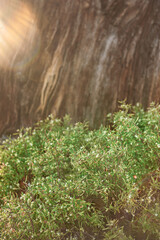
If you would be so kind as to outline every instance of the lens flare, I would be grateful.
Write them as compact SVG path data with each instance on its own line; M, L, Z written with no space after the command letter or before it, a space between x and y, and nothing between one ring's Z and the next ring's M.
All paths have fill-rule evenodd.
M31 8L24 3L18 0L0 0L1 5L0 12L0 67L11 68L16 68L21 69L26 63L30 61L37 52L39 45L37 44L38 28L37 30L36 20L35 16L31 10ZM36 48L35 45L35 40L36 42Z

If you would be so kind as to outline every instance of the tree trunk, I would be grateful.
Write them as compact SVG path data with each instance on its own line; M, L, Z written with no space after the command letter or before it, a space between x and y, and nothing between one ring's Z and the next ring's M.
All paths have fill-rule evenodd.
M95 127L104 121L107 113L116 111L119 100L127 99L127 102L134 104L140 102L146 108L153 101L160 103L160 1L156 0L107 0L22 0L0 0L2 7L0 11L0 52L0 134L10 133L23 126L31 125L39 119L43 119L51 113L58 117L63 117L66 113L70 115L74 122L86 120L90 122L91 126Z

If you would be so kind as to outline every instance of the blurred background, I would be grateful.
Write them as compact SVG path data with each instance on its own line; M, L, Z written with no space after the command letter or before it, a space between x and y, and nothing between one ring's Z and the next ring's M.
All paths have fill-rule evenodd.
M61 117L68 113L74 122L86 120L90 122L91 127L96 127L105 122L106 114L117 110L118 102L125 99L128 103L135 104L139 101L145 109L153 101L160 103L160 1L132 0L62 0L0 0L0 136L15 132L18 128L30 126L40 119L44 119L51 113L57 117Z

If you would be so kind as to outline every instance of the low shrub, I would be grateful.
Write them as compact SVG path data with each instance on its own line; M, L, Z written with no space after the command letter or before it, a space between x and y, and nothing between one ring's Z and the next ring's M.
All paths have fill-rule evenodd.
M61 120L49 116L45 121L41 121L33 128L21 129L14 140L9 139L4 142L1 148L0 167L0 239L14 240L23 239L49 240L56 239L125 239L160 239L160 173L159 169L160 165L160 106L152 104L146 112L138 105L133 107L122 102L119 112L108 116L108 121L112 125L102 126L96 130L90 130L87 123L81 123L71 124L68 116Z

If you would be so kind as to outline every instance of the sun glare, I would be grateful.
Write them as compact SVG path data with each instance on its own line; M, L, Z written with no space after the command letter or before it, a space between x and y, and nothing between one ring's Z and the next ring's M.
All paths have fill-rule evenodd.
M37 30L35 17L33 13L29 7L24 3L18 0L0 0L1 4L0 13L0 67L13 67L22 65L22 62L25 62L25 57L29 58L28 54L32 55L33 51L32 46L33 46L33 42L37 34Z

